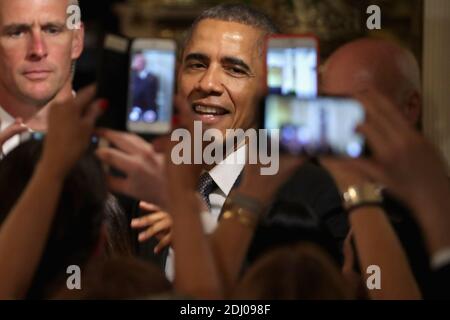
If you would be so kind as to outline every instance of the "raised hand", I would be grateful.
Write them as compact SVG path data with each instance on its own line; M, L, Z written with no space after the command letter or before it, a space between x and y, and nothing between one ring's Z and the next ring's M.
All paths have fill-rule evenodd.
M48 131L45 140L42 161L47 164L51 171L60 176L65 176L68 172L87 149L90 143L96 119L107 105L107 102L100 100L93 102L95 93L95 86L90 86L80 91L75 99L51 105L48 117Z
M115 147L105 147L97 149L97 155L103 163L116 169L125 174L125 177L108 176L108 182L109 186L113 191L133 197L140 200L155 204L163 208L167 206L167 197L164 159L163 154L156 152L152 145L136 135L107 129L102 129L97 131L98 135L112 143Z
M155 248L153 253L158 254L166 247L170 245L172 241L172 229L173 221L170 215L166 212L162 211L158 206L141 201L139 205L141 210L147 213L141 217L133 219L130 226L134 229L145 229L139 233L138 240L140 242L144 242L153 237L154 237L160 241Z

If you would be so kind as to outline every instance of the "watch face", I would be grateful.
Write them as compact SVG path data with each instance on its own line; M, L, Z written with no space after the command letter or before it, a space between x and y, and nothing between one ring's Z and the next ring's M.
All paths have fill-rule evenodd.
M247 210L240 208L234 207L236 208L225 210L223 214L221 219L226 220L231 219L235 219L241 223L242 225L253 228L257 225L258 221L257 216L253 213L252 213Z
M226 202L225 203L230 205L235 208L242 209L259 216L264 210L264 206L257 200L252 197L246 196L238 193L234 193L234 194L227 198Z
M344 203L347 210L353 207L368 204L374 205L375 204L381 205L383 200L381 192L381 187L375 184L371 183L366 183L356 186L350 186L347 191L343 193Z

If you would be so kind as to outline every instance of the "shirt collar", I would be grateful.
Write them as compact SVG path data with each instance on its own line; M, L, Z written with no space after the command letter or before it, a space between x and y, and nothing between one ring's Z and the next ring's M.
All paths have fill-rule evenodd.
M144 79L148 76L148 72L145 70L141 70L143 71L140 71L138 75L139 75L139 78L143 80Z
M244 145L239 148L228 156L221 162L211 169L209 173L214 181L223 193L227 196L233 187L235 183L242 171L245 165L246 159L246 146Z
M6 129L9 126L14 123L15 119L0 106L0 131L2 131Z
M14 117L13 117L7 112L3 109L1 105L0 106L0 131L2 131L7 127L14 123L15 119ZM75 99L77 95L76 91L72 90L72 95Z

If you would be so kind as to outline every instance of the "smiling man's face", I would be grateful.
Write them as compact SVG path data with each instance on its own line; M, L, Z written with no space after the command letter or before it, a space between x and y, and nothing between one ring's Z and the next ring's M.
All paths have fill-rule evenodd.
M197 25L184 51L178 78L179 88L179 95L189 103L193 109L196 120L202 120L204 129L216 128L225 133L225 129L234 129L238 128L247 129L255 125L257 106L264 92L264 60L261 54L260 45L264 35L263 31L243 24L211 19L204 19Z

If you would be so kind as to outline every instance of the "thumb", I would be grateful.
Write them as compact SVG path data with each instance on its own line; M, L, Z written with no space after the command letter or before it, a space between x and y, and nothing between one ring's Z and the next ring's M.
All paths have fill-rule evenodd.
M105 100L97 100L96 102L89 104L85 113L83 116L84 118L89 124L90 125L94 126L96 119L102 114L104 110Z

